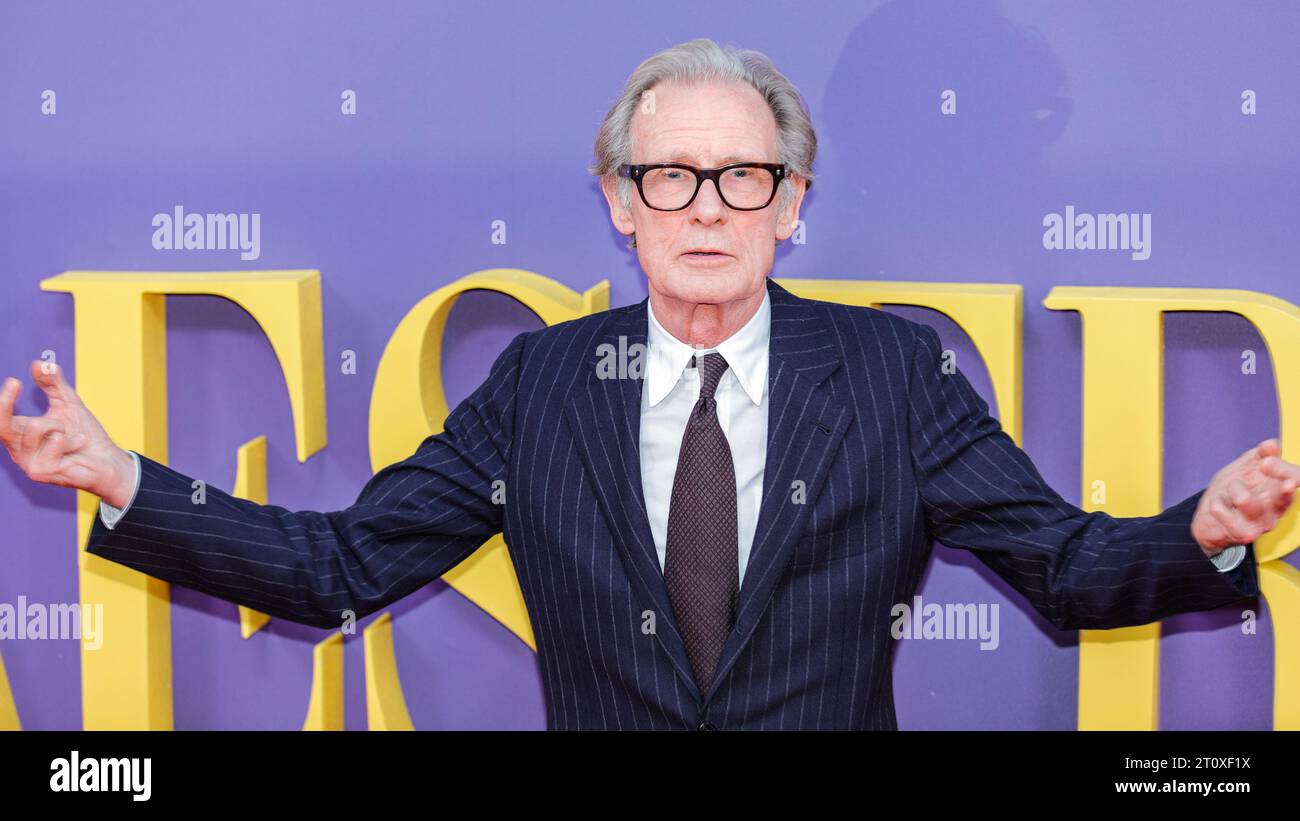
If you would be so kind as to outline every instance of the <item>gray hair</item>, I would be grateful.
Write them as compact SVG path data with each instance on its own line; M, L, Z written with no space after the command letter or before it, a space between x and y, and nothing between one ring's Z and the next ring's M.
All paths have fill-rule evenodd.
M789 176L796 173L811 187L814 177L812 168L816 154L817 140L807 106L796 87L779 71L765 54L754 50L739 50L732 45L720 46L709 38L699 38L664 50L643 61L630 76L621 95L608 111L598 131L594 149L595 161L588 169L591 174L617 180L619 198L624 208L631 208L632 180L618 175L619 166L631 162L632 148L631 120L647 91L664 82L735 81L746 83L762 94L776 119L778 160L786 165L789 172L781 184L778 208L787 206L796 192ZM634 234L628 247L636 247Z

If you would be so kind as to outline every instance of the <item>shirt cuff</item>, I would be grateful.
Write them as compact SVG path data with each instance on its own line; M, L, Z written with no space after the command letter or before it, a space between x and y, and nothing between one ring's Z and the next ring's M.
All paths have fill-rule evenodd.
M115 507L100 499L100 518L104 525L110 530L114 529L115 525L130 508L138 492L141 480L141 468L138 454L133 451L128 451L132 456L135 467L135 480L131 498L123 508Z
M1210 561L1215 565L1219 572L1229 572L1239 566L1245 557L1247 549L1245 545L1238 544L1230 546L1210 557Z

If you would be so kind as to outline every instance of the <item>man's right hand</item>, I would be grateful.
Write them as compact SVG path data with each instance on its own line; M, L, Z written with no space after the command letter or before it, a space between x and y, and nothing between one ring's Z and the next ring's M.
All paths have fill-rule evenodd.
M130 501L135 481L135 468L132 456L114 443L64 378L63 370L55 363L37 360L31 364L31 376L48 397L50 407L42 417L15 416L13 410L23 385L17 378L7 378L0 390L0 439L16 464L34 481L87 491L115 507L123 507Z

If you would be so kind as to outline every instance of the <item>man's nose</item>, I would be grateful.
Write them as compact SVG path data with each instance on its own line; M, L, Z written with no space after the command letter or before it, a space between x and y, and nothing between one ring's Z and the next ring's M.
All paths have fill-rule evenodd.
M691 218L702 222L713 223L726 216L727 207L721 199L715 180L705 180L691 205Z

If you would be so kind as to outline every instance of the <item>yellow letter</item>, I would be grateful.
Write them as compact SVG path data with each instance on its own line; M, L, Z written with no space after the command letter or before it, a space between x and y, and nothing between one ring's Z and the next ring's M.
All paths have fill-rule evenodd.
M376 471L410 456L427 436L440 432L449 410L442 388L441 371L442 338L446 320L460 294L472 290L488 290L508 294L532 309L547 326L608 309L609 283L603 280L581 295L539 274L517 269L492 269L471 274L430 294L414 306L400 322L383 352L372 393L369 428L372 468ZM475 554L445 575L443 579L530 645L536 650L526 609L503 539L498 534L483 545Z
M73 271L42 281L43 290L72 293L75 302L76 390L118 444L163 463L168 461L166 395L165 296L169 294L206 294L220 296L239 304L257 320L271 343L287 381L300 462L325 445L325 426L319 273L315 271L279 271L212 273L148 273ZM83 726L87 729L169 729L173 728L169 588L166 583L79 550L80 601L102 603L111 625L99 650L82 649ZM88 493L78 493L78 545L85 545L99 501Z
M1106 511L1115 516L1149 516L1161 511L1163 419L1163 311L1213 311L1239 314L1253 323L1268 347L1274 365L1284 457L1294 462L1300 442L1300 362L1300 308L1274 297L1250 291L1206 289L1093 287L1054 287L1043 303L1050 309L1080 311L1083 329L1083 487L1100 478L1108 488ZM1160 624L1120 629L1080 632L1079 729L1156 729ZM1294 509L1255 544L1262 591L1272 611L1275 640L1274 729L1300 729L1300 650L1288 629L1300 619L1300 574L1279 560L1296 546L1298 519Z

